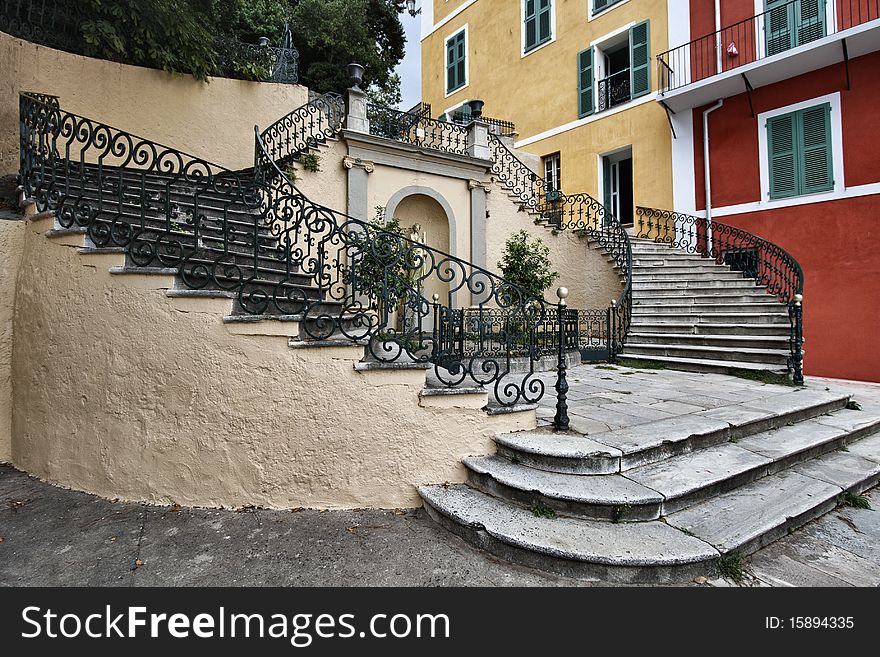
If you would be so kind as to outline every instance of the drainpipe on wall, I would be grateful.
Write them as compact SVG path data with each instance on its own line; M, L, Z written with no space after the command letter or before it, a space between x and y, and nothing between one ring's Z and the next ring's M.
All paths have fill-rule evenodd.
M721 41L721 25L720 0L715 0L714 5L715 33L716 31L716 62L717 66L716 73L722 73L722 53L723 45Z
M724 102L723 99L719 99L716 103L704 111L702 115L703 123L703 147L704 169L704 180L706 207L706 235L707 247L711 242L712 220L711 182L710 165L709 128L709 114L723 106Z

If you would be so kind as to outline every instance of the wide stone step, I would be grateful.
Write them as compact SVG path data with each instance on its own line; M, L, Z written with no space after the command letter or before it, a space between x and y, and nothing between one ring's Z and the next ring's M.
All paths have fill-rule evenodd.
M772 369L782 368L786 367L791 352L787 349L766 349L747 347L739 347L735 349L723 346L680 345L671 341L661 344L647 344L639 343L630 336L625 346L626 356L641 355L648 357L659 356L668 356L680 358L758 363L766 365Z
M630 355L624 350L623 358L636 364L640 361L663 364L669 369L692 372L722 374L730 375L740 371L783 373L788 370L779 366L773 367L764 364L744 361L730 361L706 359L694 359L664 356L659 356L634 354Z
M651 520L659 518L663 497L656 492L618 474L591 476L553 473L523 466L498 456L467 457L463 462L468 470L468 481L471 486L494 496L508 499L528 508L537 504L551 508L563 515L596 519L615 520Z
M788 316L788 308L771 300L765 301L754 301L742 303L728 302L677 304L658 304L646 298L633 303L633 312L641 314L698 313L768 313Z
M752 279L748 279L741 276L731 278L705 279L691 281L682 278L672 277L667 280L651 280L634 276L633 281L633 292L639 292L649 290L680 290L684 289L701 290L724 288L733 288L745 290L764 289Z
M776 302L775 298L761 290L741 289L714 288L707 291L695 292L687 289L673 290L639 290L634 297L634 303L638 305L687 305L713 303L731 303Z
M555 518L538 517L527 509L508 503L466 486L424 486L419 489L429 515L445 527L475 545L508 560L574 577L599 577L620 582L671 582L702 573L710 573L718 552L704 542L659 521L636 523L620 523L559 517Z
M708 262L703 263L685 264L677 264L662 266L633 266L633 276L658 275L672 275L688 277L695 275L709 274L709 275L734 273L742 279L743 275L741 272L735 271L726 266L718 265Z
M790 531L831 510L838 504L838 496L844 491L841 486L791 470L785 470L668 516L667 521L670 526L678 528L712 545L723 554L733 553L748 554L783 536ZM835 463L834 454L829 454L817 467L824 464L830 471ZM869 482L873 477L866 471L863 478Z
M739 439L840 410L847 404L850 396L840 393L814 389L789 389L769 385L767 398L744 403L726 405L692 414L648 422L621 429L588 435L556 433L541 430L500 434L495 439L498 454L512 461L532 468L564 474L594 475L621 472L688 452Z
M789 323L766 324L726 323L721 324L709 322L697 324L692 323L662 322L652 321L652 316L646 315L640 318L634 318L631 324L631 332L642 334L646 333L659 334L680 334L730 336L782 336L789 338L791 331L791 327Z
M681 255L659 254L637 253L634 250L633 266L649 268L655 267L676 266L715 265L714 261L697 255Z
M700 450L627 471L625 477L661 494L663 498L662 515L668 515L719 494L733 490L767 475L801 464L838 449L880 429L880 415L840 409L830 417L822 416L750 436L738 441Z
M652 282L675 282L682 281L690 283L698 281L703 282L713 280L721 281L728 280L743 280L744 277L742 273L729 270L709 270L705 271L688 269L680 272L666 271L657 271L642 269L634 269L632 273L633 281L638 281L639 283Z
M771 312L707 312L703 313L685 312L643 312L635 305L632 312L634 320L655 323L688 324L692 325L701 324L780 324L782 319L787 319L787 313Z
M681 333L644 332L640 331L630 331L627 337L627 342L632 345L662 345L673 344L683 346L704 346L721 347L729 349L746 348L778 350L789 349L789 337L787 333L776 336L746 335L705 335Z

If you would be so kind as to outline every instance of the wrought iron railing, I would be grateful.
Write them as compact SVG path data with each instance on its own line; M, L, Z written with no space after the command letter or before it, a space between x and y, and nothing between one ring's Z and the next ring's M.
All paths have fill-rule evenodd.
M660 92L668 92L816 40L834 32L844 30L880 18L880 0L834 0L832 12L827 11L832 0L791 0L760 13L657 55ZM829 14L836 22L829 24Z
M485 116L481 116L480 120L490 126L490 132L506 137L510 137L516 134L516 128L514 123L509 121ZM473 115L469 112L458 111L452 113L449 117L450 121L459 125L466 126L470 124L473 120Z
M638 237L651 239L726 265L752 279L769 293L788 306L791 325L789 367L794 383L803 384L803 353L802 300L804 281L802 268L794 257L779 246L740 228L694 216L661 209L637 207L635 223Z
M631 289L632 251L629 236L616 218L604 205L587 193L568 195L557 191L543 178L529 168L495 135L489 135L489 143L493 164L492 170L506 189L515 195L523 206L537 213L542 222L557 230L573 230L592 240L612 256L624 280L624 287L619 297L608 308L580 310L579 329L578 335L585 358L595 358L600 351L612 360L621 352L631 323L632 299ZM605 349L597 349L597 345L604 345Z
M1 0L0 5L0 31L31 42L63 50L68 50L82 54L84 44L81 26L84 19L83 4L80 0Z
M414 114L370 103L367 107L367 116L370 127L370 134L401 142L408 143L427 149L441 151L461 155L467 155L467 138L468 132L465 127L448 122L427 118L422 114Z
M345 102L339 94L327 93L314 99L284 116L264 130L261 134L261 142L256 149L255 156L256 172L272 176L276 168L283 170L305 151L316 148L338 133L344 124L345 116ZM269 162L274 162L277 167L271 167Z
M0 31L34 43L82 55L90 55L90 49L83 32L83 23L93 19L82 0L0 0ZM218 40L214 47L218 64L212 74L233 78L295 84L298 80L298 65L299 53L292 43L290 30L286 27L281 46L270 46L267 42L256 45L228 39Z
M598 97L597 112L605 111L629 101L631 96L630 87L630 69L628 68L610 75L598 81L597 86Z
M296 84L298 80L299 51L293 46L290 28L286 26L281 46L271 46L265 38L257 45L234 40L219 40L215 47L218 57L219 73L227 77L249 79L286 84Z
M443 386L477 385L490 386L496 403L506 406L536 402L544 393L544 383L536 376L535 363L543 354L566 351L565 326L552 320L562 311L486 270L374 224L360 221L310 201L291 184L278 162L325 132L319 127L300 141L280 139L278 130L257 132L255 175L234 172L191 155L64 110L49 97L21 93L21 183L26 195L34 200L39 211L52 210L61 228L85 233L92 245L122 248L133 266L157 265L176 270L180 286L216 291L233 297L238 314L280 316L298 321L303 339L352 341L367 344L370 360L383 362L409 360L431 366ZM301 125L296 116L274 125ZM335 108L333 96L320 106Z

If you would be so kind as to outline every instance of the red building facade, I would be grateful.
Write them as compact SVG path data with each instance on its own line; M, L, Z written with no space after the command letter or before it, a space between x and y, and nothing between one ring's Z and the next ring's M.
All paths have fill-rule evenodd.
M667 108L675 135L673 146L675 210L741 228L781 246L798 260L804 271L804 367L807 375L880 381L880 341L876 340L880 314L880 0L694 0L670 4L671 44L680 44L657 59L663 86L658 100Z

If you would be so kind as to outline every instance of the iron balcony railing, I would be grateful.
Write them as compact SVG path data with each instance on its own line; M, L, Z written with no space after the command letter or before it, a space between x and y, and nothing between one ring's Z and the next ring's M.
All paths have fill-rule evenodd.
M453 123L425 117L423 113L410 113L370 103L367 107L367 116L370 128L370 134L392 140L415 145L425 149L441 151L461 155L467 155L467 128Z
M669 92L814 41L832 33L851 28L880 18L880 0L791 0L699 38L658 55L658 75L661 93Z
M490 126L490 131L504 137L509 137L516 134L515 124L512 122L491 117L481 116L480 120ZM456 124L465 126L470 124L473 120L472 114L468 112L453 112L450 116L450 121Z
M621 71L614 73L603 79L599 80L597 85L598 99L597 112L604 111L629 101L631 96L630 77L630 69L628 68Z

